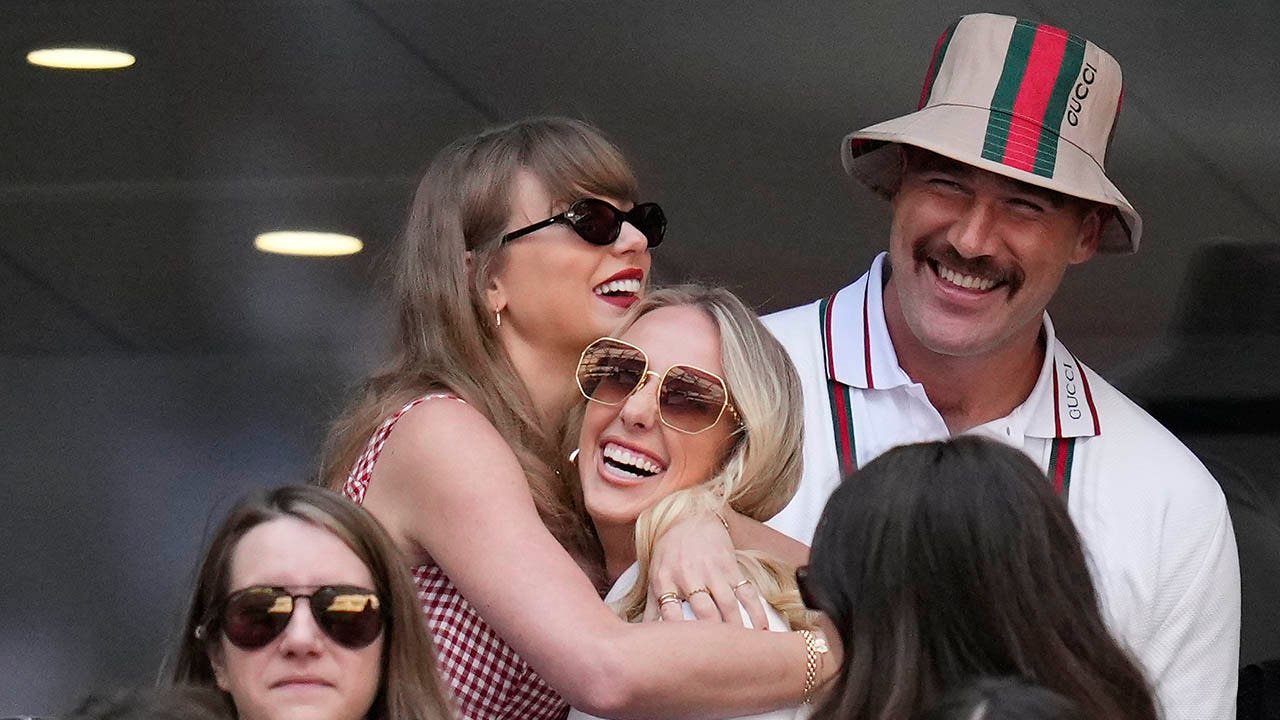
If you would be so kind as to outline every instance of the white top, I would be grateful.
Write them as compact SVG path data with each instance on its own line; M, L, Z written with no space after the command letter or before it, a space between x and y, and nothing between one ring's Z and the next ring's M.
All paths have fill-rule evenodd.
M1138 658L1155 690L1162 717L1177 720L1229 720L1235 716L1240 620L1240 582L1235 540L1222 491L1197 458L1151 417L1080 362L1058 341L1046 312L1044 322L1047 352L1039 378L1028 398L1007 416L967 431L1019 448L1046 469L1055 438L1075 438L1067 508L1081 535L1109 628ZM949 438L944 419L900 366L886 326L882 304L882 253L863 277L833 296L830 332L834 378L850 387L858 467L896 445ZM805 406L805 472L794 500L768 524L809 545L825 502L840 481L818 302L769 315L763 320L787 349L802 381Z
M619 576L605 598L605 602L615 607L631 589L637 581L639 573L638 563L634 563ZM741 716L739 720L801 720L809 715L809 706L801 706L797 708L784 709L757 715ZM789 625L774 608L766 604L765 608L769 625L769 630L777 632L791 631ZM588 715L576 709L571 709L567 720L602 720L594 716ZM682 606L685 620L697 620L689 603L685 601ZM750 627L750 620L744 607L739 604L740 611L744 627Z

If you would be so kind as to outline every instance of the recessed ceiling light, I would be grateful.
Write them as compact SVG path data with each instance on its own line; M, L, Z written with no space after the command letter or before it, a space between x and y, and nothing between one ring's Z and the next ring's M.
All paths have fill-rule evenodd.
M135 62L135 57L127 52L103 48L81 47L53 47L34 50L27 54L27 61L34 65L52 68L78 70L94 70L117 69L132 66Z
M254 242L254 247L263 252L288 255L311 256L337 256L354 254L361 251L363 244L360 240L352 236L327 232L299 231L274 231L258 235Z

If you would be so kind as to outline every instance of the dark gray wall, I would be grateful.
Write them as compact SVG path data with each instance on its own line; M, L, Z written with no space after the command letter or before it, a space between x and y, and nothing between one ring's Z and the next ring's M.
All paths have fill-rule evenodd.
M6 505L0 529L0 669L0 714L61 712L89 689L151 681L178 624L206 530L247 489L303 481L313 471L324 427L343 391L341 379L358 371L364 360L328 352L264 355L181 355L121 354L86 357L0 358L0 406L5 409L0 428L0 477L4 478Z

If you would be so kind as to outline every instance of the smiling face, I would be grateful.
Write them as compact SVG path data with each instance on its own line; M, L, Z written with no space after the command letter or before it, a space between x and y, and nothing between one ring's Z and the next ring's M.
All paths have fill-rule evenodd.
M1088 260L1096 250L1101 222L1099 212L1087 210L1086 203L923 151L908 149L902 182L893 200L894 215L890 243L891 278L886 289L886 311L895 343L913 340L931 353L964 357L980 356L1022 342L1031 343L1038 336L1042 312L1058 287L1067 266Z
M549 343L575 354L590 341L613 330L644 290L652 261L645 236L629 223L623 223L617 240L607 246L590 245L565 223L556 223L510 241L499 259L488 291L490 307L502 312L503 329L517 334L529 342ZM520 172L516 177L510 201L511 209L505 232L516 230L564 212L569 203L551 198L541 181L530 172ZM633 205L614 198L600 198L625 211Z
M309 600L300 600L285 630L264 647L250 650L238 648L221 635L209 651L218 686L232 696L240 720L356 720L367 715L378 689L385 632L366 648L350 649L337 644L320 629L307 606ZM229 593L250 586L276 586L304 593L319 585L346 585L372 589L375 585L369 570L343 541L328 530L293 517L281 517L253 527L238 542L230 562Z
M640 513L671 493L709 480L733 444L736 421L732 413L725 411L713 427L693 436L662 424L659 414L657 377L650 375L642 388L615 406L588 401L579 440L578 466L586 507L597 526L633 526ZM619 338L643 350L649 359L649 370L660 376L674 364L691 365L724 378L718 329L704 311L691 306L664 306L643 315Z

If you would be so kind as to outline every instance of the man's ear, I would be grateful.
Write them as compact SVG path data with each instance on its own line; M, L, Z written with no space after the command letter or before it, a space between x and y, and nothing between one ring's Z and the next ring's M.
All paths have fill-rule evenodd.
M1070 264L1077 264L1085 262L1095 255L1099 246L1103 226L1115 211L1111 206L1100 204L1094 204L1086 213L1079 227L1075 246L1069 260Z
M910 150L907 146L900 144L896 144L893 146L896 156L896 171L884 189L886 197L891 200L896 198L905 177L910 159L909 154Z

